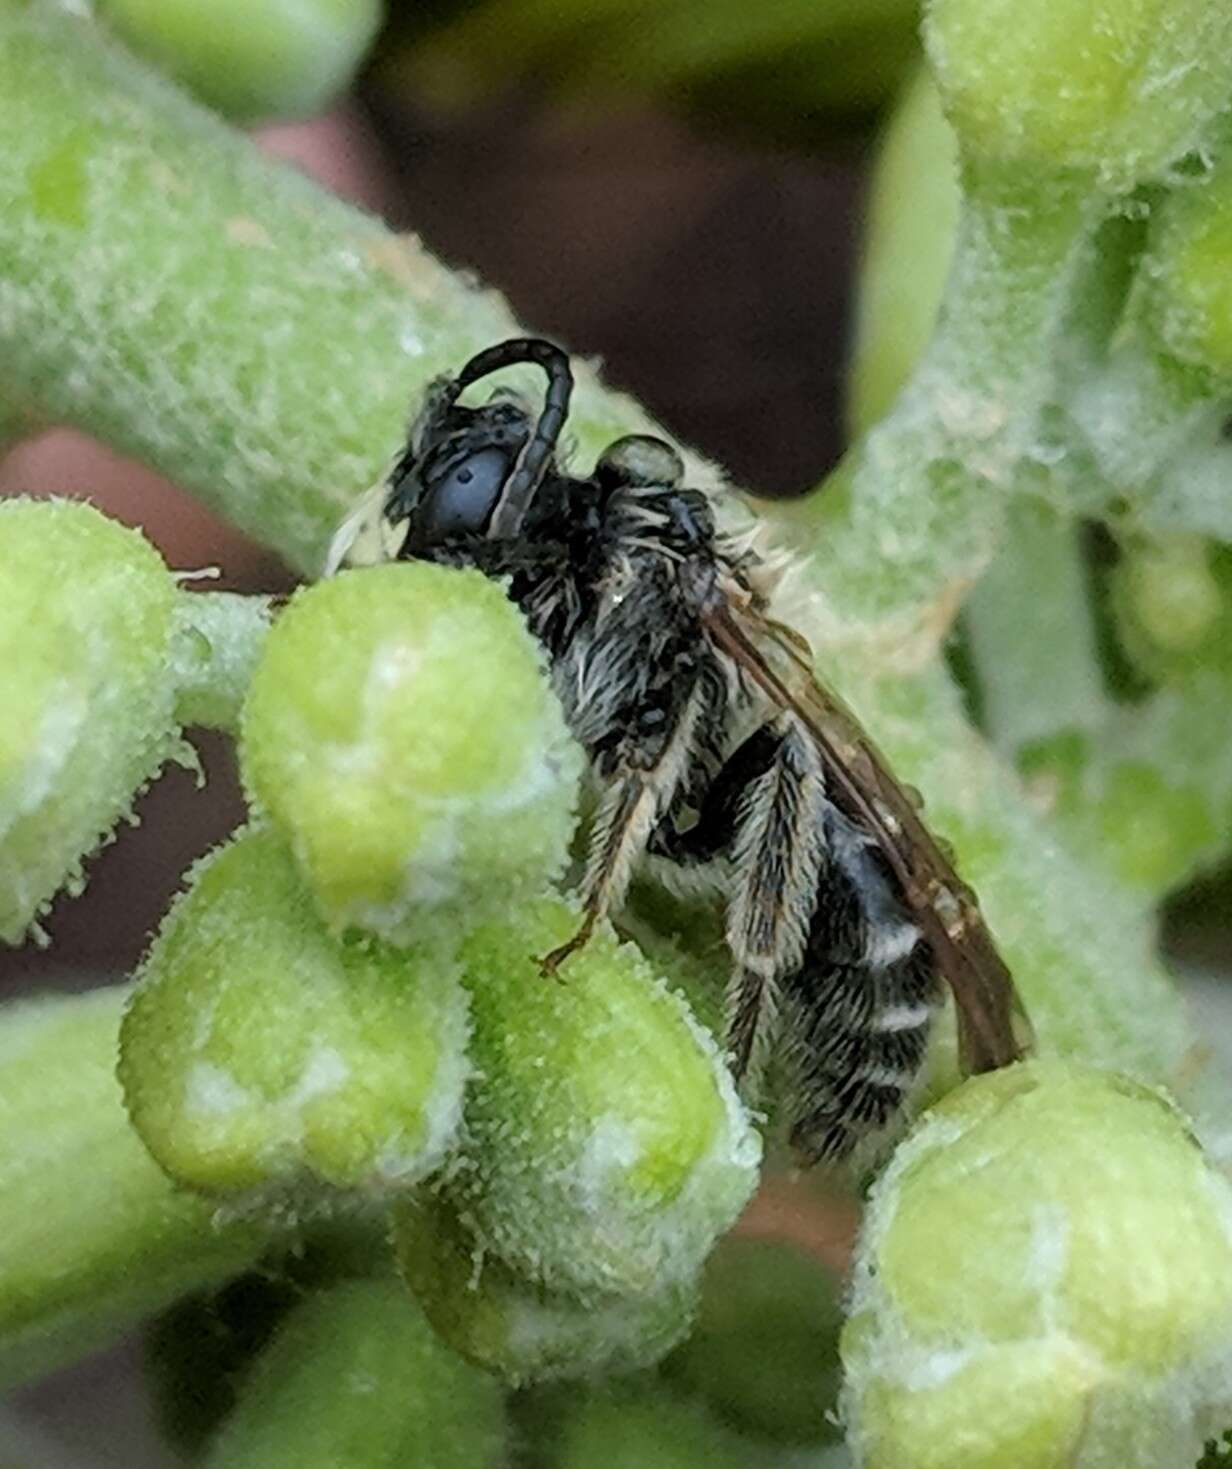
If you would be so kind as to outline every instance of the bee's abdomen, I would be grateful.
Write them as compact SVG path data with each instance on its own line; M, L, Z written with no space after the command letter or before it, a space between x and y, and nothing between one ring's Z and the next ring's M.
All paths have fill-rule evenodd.
M874 846L847 817L830 807L827 824L829 862L819 895L804 966L784 985L784 998L793 1013L785 1032L791 1037L798 1095L792 1143L810 1159L844 1157L865 1136L893 1120L919 1079L940 987L934 958Z

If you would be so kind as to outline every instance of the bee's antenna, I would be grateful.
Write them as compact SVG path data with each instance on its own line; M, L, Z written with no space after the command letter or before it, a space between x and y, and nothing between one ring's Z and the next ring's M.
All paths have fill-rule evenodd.
M558 441L567 416L573 381L567 352L542 338L516 338L481 351L464 366L450 386L449 404L474 382L509 365L526 362L540 366L549 378L543 408L505 483L491 517L488 534L493 537L506 537L516 533Z

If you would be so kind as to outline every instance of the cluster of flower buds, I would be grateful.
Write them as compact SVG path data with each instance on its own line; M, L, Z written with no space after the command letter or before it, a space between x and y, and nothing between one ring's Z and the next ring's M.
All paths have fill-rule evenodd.
M238 1210L307 1215L347 1200L394 1206L402 1270L439 1332L465 1353L516 1380L639 1364L662 1354L689 1326L701 1263L752 1192L762 1151L715 1041L639 951L604 928L556 980L541 975L537 958L567 939L581 920L575 905L547 894L567 859L582 763L545 679L541 654L503 591L484 577L425 565L400 565L342 574L298 593L267 635L242 713L240 751L254 822L194 869L148 955L122 1029L120 1072L132 1121L156 1160L178 1182Z

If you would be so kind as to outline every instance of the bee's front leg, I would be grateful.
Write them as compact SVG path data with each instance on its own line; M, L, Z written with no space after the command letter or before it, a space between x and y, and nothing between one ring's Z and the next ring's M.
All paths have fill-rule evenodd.
M622 903L634 864L644 850L651 830L665 801L661 781L655 779L658 767L649 771L626 771L613 778L604 790L591 838L582 890L584 918L577 932L564 944L539 959L540 971L545 976L554 975L566 959L586 945L599 922Z
M656 733L652 750L632 736L604 788L593 827L581 890L584 914L582 924L570 940L538 960L542 975L553 975L568 958L587 944L598 924L622 904L635 865L647 846L652 831L670 804L689 767L699 718L704 706L704 695L699 686L689 694L667 739Z

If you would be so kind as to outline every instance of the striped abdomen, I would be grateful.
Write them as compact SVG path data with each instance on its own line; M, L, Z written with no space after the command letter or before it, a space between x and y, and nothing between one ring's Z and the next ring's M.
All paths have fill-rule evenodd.
M891 1121L916 1083L924 1061L930 1023L941 992L934 959L874 843L831 803L825 818L827 858L803 966L783 984L783 1038L792 1055L799 1092L792 1144L812 1159L838 1158L850 1153L861 1138Z

